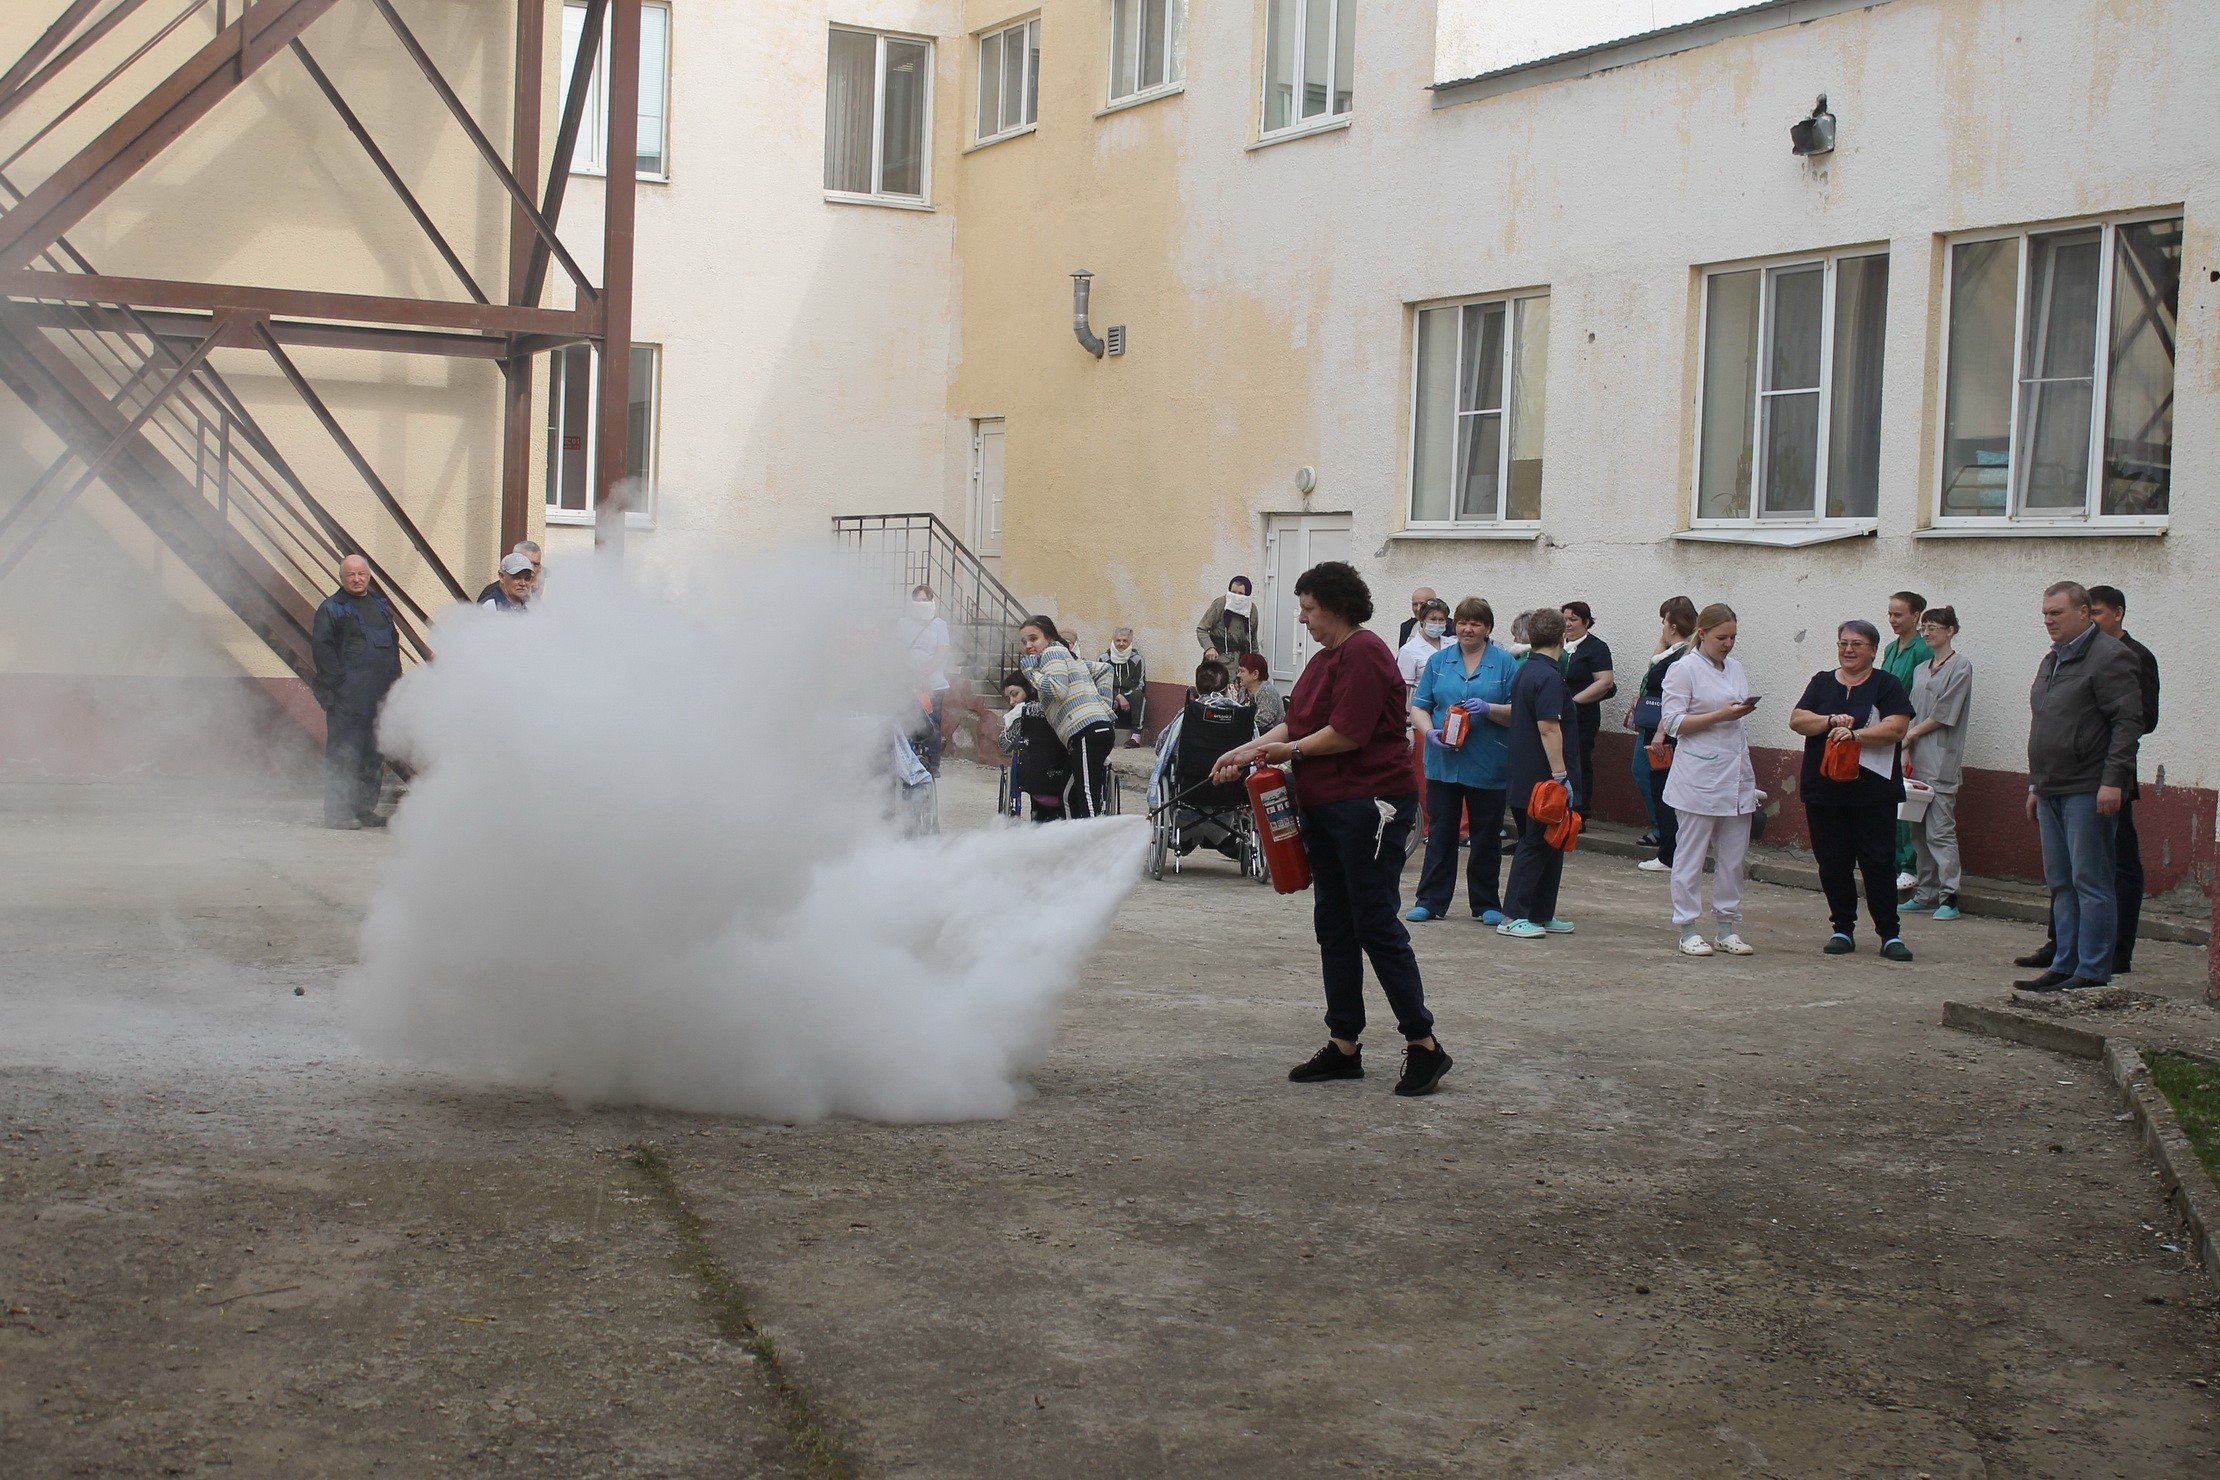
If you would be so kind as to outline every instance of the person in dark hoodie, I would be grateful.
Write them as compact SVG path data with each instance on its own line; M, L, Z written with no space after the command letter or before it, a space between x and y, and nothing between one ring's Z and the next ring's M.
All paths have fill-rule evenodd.
M317 608L311 641L316 671L312 689L325 714L325 826L338 829L386 826L384 818L376 810L384 761L376 747L375 726L382 700L400 673L397 633L391 607L384 596L371 590L370 566L363 555L347 555L340 565L340 587Z

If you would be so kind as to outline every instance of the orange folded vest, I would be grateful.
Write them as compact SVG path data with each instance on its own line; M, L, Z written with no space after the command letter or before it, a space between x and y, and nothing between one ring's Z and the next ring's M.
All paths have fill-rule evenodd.
M1582 826L1582 815L1572 808L1569 794L1563 784L1553 779L1546 779L1536 783L1530 795L1527 811L1529 818L1545 826L1545 839L1551 847L1561 852L1574 851Z

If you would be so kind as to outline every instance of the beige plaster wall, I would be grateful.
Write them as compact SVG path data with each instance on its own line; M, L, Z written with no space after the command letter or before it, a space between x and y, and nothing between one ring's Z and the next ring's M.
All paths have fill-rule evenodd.
M1743 612L1741 656L1785 711L1850 615L1880 619L1887 592L1906 585L1959 607L1980 677L1970 762L2013 771L2024 765L2024 685L2045 641L2034 615L2040 587L2064 575L2129 589L2134 627L2176 664L2163 733L2144 749L2144 771L2202 787L2220 782L2220 693L2197 682L2193 639L2217 614L2207 568L2216 556L2220 297L2213 269L2220 29L2196 0L1904 0L1456 107L1431 107L1436 14L1430 0L1366 0L1358 25L1353 125L1344 130L1255 149L1262 4L1192 6L1184 93L1103 117L1105 2L1048 0L1039 131L963 157L956 206L960 334L951 358L949 421L1007 416L1006 583L1097 642L1115 623L1133 624L1166 679L1194 659L1192 622L1228 574L1258 568L1266 513L1345 510L1388 628L1413 584L1490 597L1499 613L1585 597L1621 653L1647 656L1662 598L1728 599ZM2174 518L2164 539L1915 539L1929 506L1941 233L2167 205L2185 206L2189 231L2177 383ZM1675 542L1688 521L1697 270L1704 264L1881 242L1892 252L1878 536L1795 551ZM1552 295L1542 538L1520 542L1395 539L1403 523L1412 303L1540 287ZM1094 325L1128 324L1131 353L1098 363L1072 342L1067 272L1095 271ZM1840 147L1818 162L1793 158L1786 131L1824 90L1841 122ZM993 4L970 4L969 27L1005 18ZM1292 479L1308 463L1320 479L1306 501Z

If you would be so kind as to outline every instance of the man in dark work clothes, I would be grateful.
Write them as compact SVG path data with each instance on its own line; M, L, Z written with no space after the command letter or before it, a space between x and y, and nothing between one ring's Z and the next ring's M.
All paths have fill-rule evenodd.
M325 826L339 830L386 826L385 818L377 812L383 763L375 742L375 722L385 694L400 673L397 634L390 604L371 588L369 563L360 555L348 555L340 565L340 587L316 609L312 640L316 671L313 689L326 718L325 775Z
M2139 795L2139 784L2130 782L2117 817L2115 879L2117 922L2111 969L2115 975L2131 972L2145 885L2145 875L2133 806ZM2159 713L2160 675L2154 653L2125 630L2126 597L2120 589L2106 584L2089 587L2091 619L2098 629L2122 642L2137 658L2144 715L2143 739L2155 731ZM2016 965L2050 968L2055 954L2055 929L2038 951L2014 960Z

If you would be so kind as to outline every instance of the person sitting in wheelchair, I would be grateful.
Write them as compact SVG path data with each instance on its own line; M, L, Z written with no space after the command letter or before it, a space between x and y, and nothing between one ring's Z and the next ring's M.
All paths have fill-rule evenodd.
M1038 823L1064 818L1063 793L1070 779L1070 758L1048 718L1030 677L1021 671L1007 674L1002 689L1008 704L998 742L999 751L1010 758L1007 808L1009 817L1027 816L1027 798L1031 798L1031 819Z
M1220 714L1231 711L1246 711L1249 716L1248 733L1234 737L1237 744L1254 736L1254 708L1232 687L1230 671L1222 661L1206 658L1195 669L1195 682L1182 713L1174 717L1159 736L1148 796L1151 809L1155 810L1207 776L1207 762L1199 769L1181 764L1181 743L1191 713ZM1242 860L1241 842L1232 829L1226 825L1219 810L1178 807L1178 851L1183 857L1199 846L1211 847L1230 859Z

